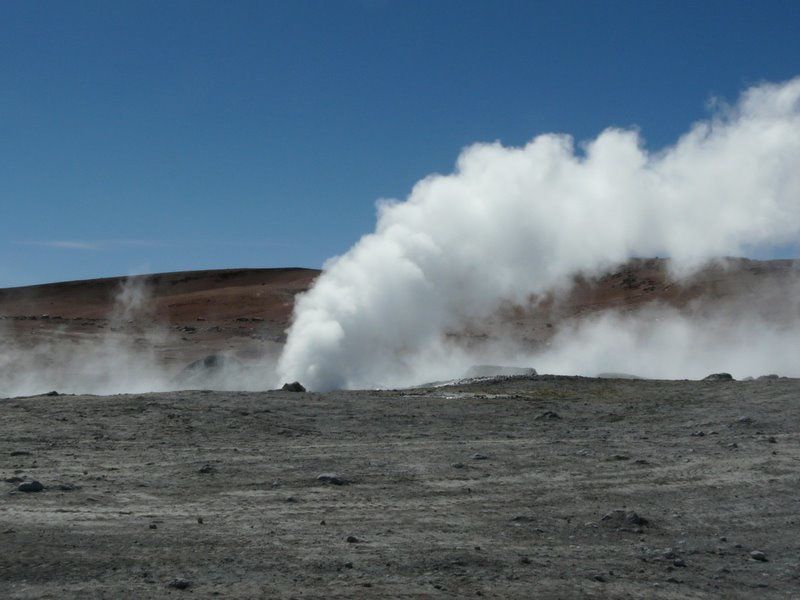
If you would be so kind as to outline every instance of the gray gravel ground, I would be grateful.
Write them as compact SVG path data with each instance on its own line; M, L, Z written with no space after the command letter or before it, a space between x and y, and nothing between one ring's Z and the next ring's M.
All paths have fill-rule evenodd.
M315 597L734 598L800 598L800 381L668 382L539 377L405 391L223 393L202 391L109 397L47 396L1 400L0 486L0 596L10 598ZM22 492L17 488L32 479L44 484L41 492Z

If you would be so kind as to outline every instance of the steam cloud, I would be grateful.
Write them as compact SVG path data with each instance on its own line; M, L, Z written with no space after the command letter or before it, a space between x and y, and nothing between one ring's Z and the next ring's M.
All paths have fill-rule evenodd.
M17 344L17 336L3 331L0 322L0 339L4 340L0 354L0 398L40 394L55 390L62 393L101 394L160 392L185 389L262 390L273 385L274 363L267 358L246 366L225 353L218 355L218 362L211 368L184 369L180 371L167 367L156 349L171 342L170 331L164 326L151 324L134 333L128 327L130 323L149 323L153 306L152 295L144 277L128 277L120 287L109 315L107 330L100 334L83 337L70 336L66 330L57 331L56 335L29 347Z
M674 145L655 153L646 150L637 131L609 129L577 149L568 135L542 134L521 148L507 148L498 143L473 145L461 152L454 174L429 176L418 183L404 202L381 202L375 232L365 236L344 255L330 261L313 289L298 299L288 341L277 367L281 380L298 380L315 390L418 383L462 364L466 354L444 342L445 333L468 321L488 316L504 302L524 304L530 296L565 287L573 275L601 272L636 256L669 256L675 274L689 274L712 256L738 255L795 241L800 230L800 77L784 83L756 85L743 93L736 105L720 107L708 120L694 124ZM569 332L577 346L561 336L537 366L570 366L575 373L599 362L591 349L630 351L644 340L655 348L669 344L671 367L641 370L643 375L686 376L687 361L674 353L698 335L690 322L677 317L659 330L611 316ZM780 348L796 348L797 332L781 333ZM712 345L716 325L709 324L704 344ZM748 333L740 327L728 336L735 342Z

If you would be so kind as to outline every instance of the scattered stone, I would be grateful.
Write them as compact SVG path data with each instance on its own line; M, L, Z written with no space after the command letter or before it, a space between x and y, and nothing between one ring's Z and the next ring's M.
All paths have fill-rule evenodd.
M755 550L750 552L750 556L753 560L761 562L767 562L768 560L766 554L762 551Z
M69 483L61 483L63 484L59 484L58 489L61 491L68 492L75 491L81 488L79 487L81 486L76 486L75 484Z
M324 473L317 476L317 480L323 483L340 486L347 485L351 482L343 476L333 473Z
M551 410L547 410L536 417L535 420L560 420L562 417L557 413Z
M607 581L607 580L603 575L599 574L596 574L592 576L592 580L597 581L603 583Z
M14 457L21 456L29 456L32 454L28 451L16 450L17 451L12 451L10 452L10 456Z
M149 525L149 529L154 530L158 529L157 528L157 524L155 523L150 523Z
M474 460L486 460L490 457L487 455L480 453L474 453L471 458Z
M777 443L776 438L773 436L769 436L767 440L768 443L773 443L771 444Z
M530 516L524 515L517 515L511 519L511 521L516 522L535 522L536 520L535 518Z
M197 523L200 524L204 524L204 521L202 517L197 517Z
M286 383L280 388L284 391L293 392L305 392L306 388L301 384L296 381L291 383Z
M351 536L347 536L346 541L348 543L354 544L359 543L363 540L361 540L355 536L349 535Z
M754 423L754 421L752 417L746 416L742 416L737 419L736 424L745 425L750 425Z
M705 432L701 431L695 431L697 432L692 432L690 435L694 437L703 437L705 436Z
M176 589L183 590L187 589L192 586L192 582L190 580L182 578L177 578L172 580L168 583L168 587Z
M203 474L210 474L215 473L215 469L213 466L209 464L204 464L199 470L198 468L198 473Z
M39 481L33 480L33 481L21 483L17 488L19 492L33 493L43 491L44 487Z
M462 463L456 463L452 465L453 468L458 469L462 469L466 466Z
M666 548L662 555L666 559L674 559L678 557L672 548Z
M621 509L617 509L605 515L601 519L601 523L618 529L630 531L639 532L641 527L649 524L648 520L642 517L633 511L626 511Z
M617 461L625 461L630 460L630 457L626 455L620 454L615 454L610 457L610 460Z
M680 558L678 558L673 561L673 565L676 567L686 567L686 564L684 560Z
M722 373L714 373L707 376L703 378L703 381L732 381L734 380L733 376L729 373L720 372Z
M521 557L520 556L519 562L520 564L524 564L526 565L531 564L532 561L531 561L529 557L525 556Z

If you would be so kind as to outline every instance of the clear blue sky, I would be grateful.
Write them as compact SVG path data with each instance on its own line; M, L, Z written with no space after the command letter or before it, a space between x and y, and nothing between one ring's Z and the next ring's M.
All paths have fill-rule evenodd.
M800 73L800 2L707 1L551 2L412 0L289 0L278 2L16 1L0 3L0 286L132 273L208 268L274 266L320 266L326 257L343 252L374 224L374 200L383 197L405 197L413 183L430 172L450 172L460 149L471 142L500 140L513 146L547 131L567 132L582 140L610 125L639 127L652 149L669 143L693 121L704 117L711 96L733 99L743 87L764 80L785 80Z

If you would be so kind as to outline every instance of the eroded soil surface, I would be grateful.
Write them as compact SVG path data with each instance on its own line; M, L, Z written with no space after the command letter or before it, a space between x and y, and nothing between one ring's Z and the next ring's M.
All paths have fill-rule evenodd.
M409 597L800 598L800 382L794 379L741 382L655 382L542 377L428 389L326 393L243 393L191 392L114 397L46 396L1 400L0 479L0 579L3 598ZM44 485L40 492L21 492L17 487L34 479Z

